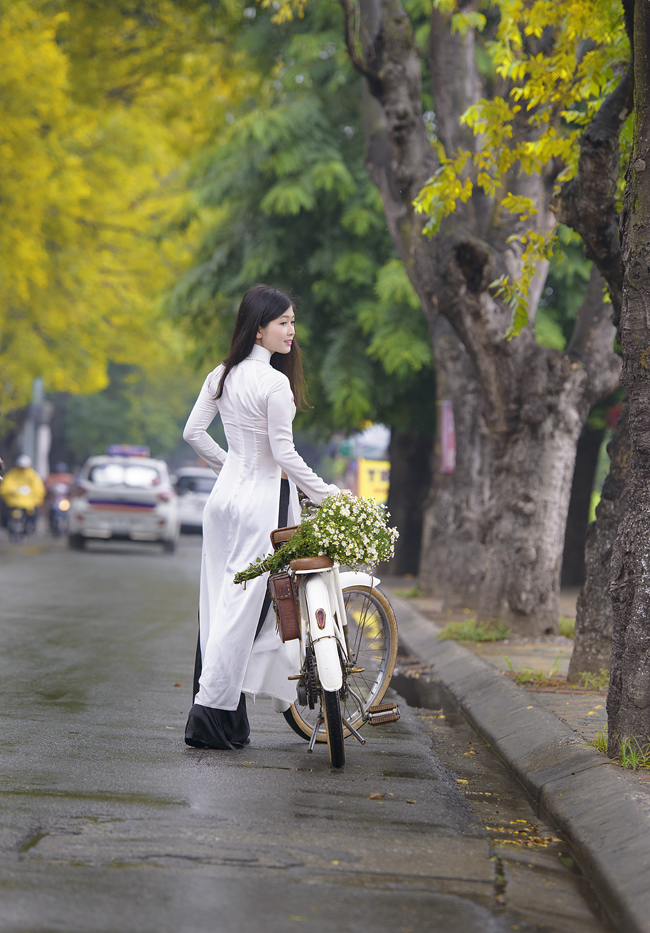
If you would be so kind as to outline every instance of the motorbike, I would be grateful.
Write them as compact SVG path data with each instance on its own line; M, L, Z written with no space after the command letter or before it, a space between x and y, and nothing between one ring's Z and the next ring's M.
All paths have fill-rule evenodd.
M48 517L49 527L52 534L56 537L64 536L67 532L68 526L68 513L71 504L70 501L68 484L60 483L56 483L50 491L49 496Z
M34 533L36 526L36 511L14 505L9 507L9 512L7 526L10 541L16 543L20 543L28 536ZM18 487L17 491L20 495L29 496L31 491L29 486Z

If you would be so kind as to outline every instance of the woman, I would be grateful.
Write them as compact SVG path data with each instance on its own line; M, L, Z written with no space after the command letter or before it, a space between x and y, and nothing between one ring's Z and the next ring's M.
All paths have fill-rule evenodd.
M184 439L220 475L204 509L198 643L193 702L184 739L191 746L225 749L240 748L249 743L249 727L244 694L272 696L278 710L286 709L294 699L295 683L287 678L299 670L297 642L282 643L275 630L275 620L266 591L267 575L248 582L246 589L233 583L234 574L270 550L270 533L274 528L299 521L298 486L317 503L339 488L325 484L298 455L293 444L292 420L304 394L300 353L295 336L295 312L288 296L264 284L249 289L241 301L229 353L223 363L208 375L183 432ZM227 454L206 432L219 410L228 443Z

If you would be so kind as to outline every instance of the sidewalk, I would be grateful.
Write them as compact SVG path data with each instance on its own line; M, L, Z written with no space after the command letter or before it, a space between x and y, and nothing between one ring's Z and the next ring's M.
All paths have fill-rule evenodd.
M571 640L558 638L526 642L508 640L498 643L460 644L451 640L438 641L436 636L446 621L438 601L425 598L402 599L394 595L400 584L392 580L385 587L395 608L402 645L432 667L433 674L453 695L467 718L524 787L537 809L553 822L571 845L583 871L597 891L618 929L627 933L650 933L650 773L625 771L588 744L606 724L606 692L578 690L563 686L572 646ZM519 687L507 673L507 657L516 670L526 666L548 672L559 656L556 666L558 683L552 687Z

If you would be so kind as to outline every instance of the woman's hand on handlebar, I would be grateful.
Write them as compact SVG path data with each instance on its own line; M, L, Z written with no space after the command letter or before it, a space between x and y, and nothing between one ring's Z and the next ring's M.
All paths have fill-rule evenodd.
M316 508L320 507L316 503L311 500L308 496L299 489L298 492L298 496L300 507L303 509Z
M318 508L321 506L316 503L306 494L302 490L298 489L298 497L301 508ZM334 484L329 484L327 495L336 495L341 491L339 487Z

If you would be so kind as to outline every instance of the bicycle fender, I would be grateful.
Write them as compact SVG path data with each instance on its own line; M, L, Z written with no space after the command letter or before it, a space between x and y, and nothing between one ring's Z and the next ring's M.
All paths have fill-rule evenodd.
M314 649L319 680L324 689L330 691L338 691L343 683L341 666L328 591L324 580L318 575L310 576L305 585L305 601L309 618L309 629Z
M371 588L376 586L380 583L380 579L376 576L367 573L361 572L346 571L339 574L341 589L353 585L363 585Z

